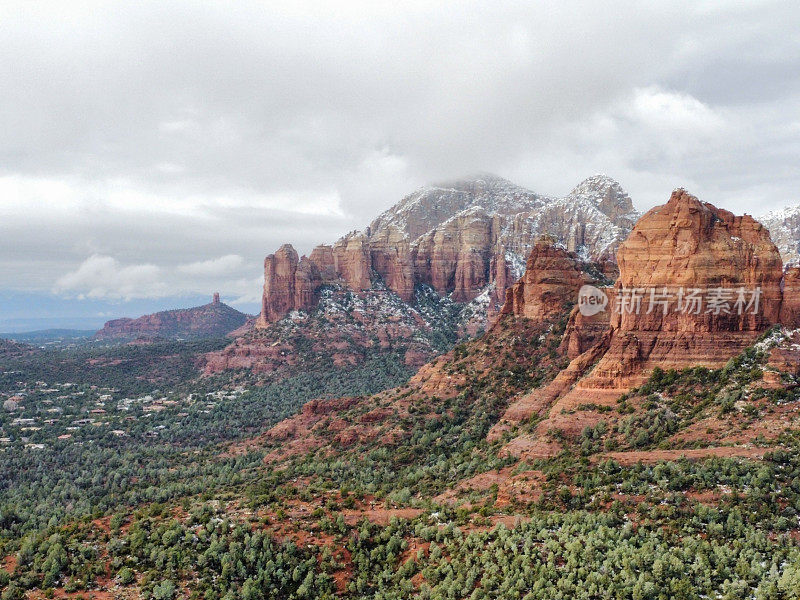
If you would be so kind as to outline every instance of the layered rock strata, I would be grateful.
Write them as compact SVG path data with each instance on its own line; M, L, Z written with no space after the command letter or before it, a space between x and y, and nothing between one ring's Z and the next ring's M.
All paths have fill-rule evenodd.
M573 309L562 344L575 359L552 383L515 400L489 436L494 440L517 423L536 415L549 413L532 434L514 438L505 451L529 457L551 455L554 447L548 433L576 435L586 426L602 418L599 406L613 406L622 393L645 380L653 368L721 367L773 324L782 321L792 326L800 313L795 293L800 272L791 271L784 277L780 255L766 228L749 216L738 216L700 201L684 190L675 190L666 204L652 209L637 222L630 235L621 245L617 256L620 274L612 290L604 290L608 295L608 325L603 333L597 316L585 316ZM515 298L511 296L503 310L523 314L531 309L515 305ZM580 408L582 419L571 416ZM526 279L540 277L526 274ZM535 304L531 314L538 314Z
M317 246L308 257L300 257L291 245L285 245L265 259L262 310L257 326L264 328L294 310L308 310L317 305L319 289L326 284L343 285L356 292L370 288L376 278L380 280L406 303L413 299L415 287L422 283L457 302L469 302L489 289L491 307L499 309L505 298L505 291L524 271L525 260L539 235L548 234L585 259L613 261L615 250L630 230L637 215L628 196L616 182L605 176L595 176L583 182L564 198L550 198L533 193L495 176L485 175L476 179L423 188L407 197L373 221L364 231L349 234L331 246Z

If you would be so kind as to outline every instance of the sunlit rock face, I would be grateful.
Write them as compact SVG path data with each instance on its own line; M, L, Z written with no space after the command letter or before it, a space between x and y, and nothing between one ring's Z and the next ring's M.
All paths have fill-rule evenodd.
M612 310L610 347L593 372L598 383L626 385L621 379L629 375L646 372L653 367L720 366L750 343L769 326L779 321L782 301L781 281L783 276L781 257L766 228L749 216L738 216L700 201L684 190L676 190L665 205L654 208L639 220L618 251L619 278L615 285L616 303Z
M738 216L700 201L684 190L675 190L666 204L652 209L639 220L618 251L619 276L613 288L603 289L608 296L606 324L595 315L585 317L577 307L572 312L561 344L571 361L552 382L513 401L489 436L495 440L522 421L537 416L543 417L533 433L519 436L508 443L503 452L532 459L556 455L562 446L547 441L550 430L574 437L603 419L603 411L584 407L615 407L621 394L644 382L655 367L678 369L697 366L720 367L751 344L769 327L779 321L789 325L800 316L800 304L795 299L800 288L800 270L789 270L785 276L780 255L766 228L749 216ZM690 294L699 298L699 302L690 302ZM581 419L574 418L580 406Z

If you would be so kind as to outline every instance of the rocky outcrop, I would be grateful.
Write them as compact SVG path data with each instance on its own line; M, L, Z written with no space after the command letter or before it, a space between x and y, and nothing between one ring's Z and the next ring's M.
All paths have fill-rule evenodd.
M785 270L782 286L782 299L780 317L780 322L791 329L795 329L800 328L800 266L795 266Z
M569 311L569 317L559 350L571 360L596 345L609 330L610 312L605 310L589 315L582 314L575 305L580 289L585 285L600 286L605 294L613 298L613 288L606 287L614 280L598 269L596 263L584 263L573 253L566 250L550 236L543 236L535 245L528 259L525 274L506 291L506 300L499 314L528 318L542 323L557 318ZM614 275L613 269L609 274Z
M606 287L605 271L591 268L560 239L540 238L532 244L524 276L509 287L501 317L487 334L423 366L405 387L352 402L314 404L266 437L277 450L320 446L334 438L343 445L379 439L386 445L412 411L419 415L421 399L440 411L442 399L457 398L461 410L479 388L490 389L504 415L488 434L489 441L506 440L502 452L530 459L553 457L564 450L564 442L582 435L588 453L601 453L601 441L619 443L622 424L651 410L655 401L648 388L633 391L655 368L719 367L752 343L774 322L796 320L800 307L793 299L800 288L800 268L783 272L780 256L766 229L749 216L741 217L700 201L683 190L676 190L665 205L655 208L640 219L619 249L619 272L615 285ZM770 351L768 368L758 385L795 386L798 373L798 333L783 330L786 344ZM607 298L606 310L595 312L572 308L579 290L588 283ZM548 384L534 388L534 379L527 379L517 387L475 386L477 373L486 383L501 374L508 383L522 378L504 377L515 368ZM432 266L456 274L459 252L443 254L431 240ZM712 406L700 431L720 426L719 406ZM480 223L461 222L464 228L475 227L472 235L483 235L480 211L470 212ZM595 438L596 425L602 420L616 437ZM776 436L789 420L772 419L767 428ZM694 443L703 437L668 438L668 443ZM696 294L704 301L697 309L687 308ZM493 256L489 273L507 261ZM746 306L737 307L739 289L745 291ZM741 443L743 428L737 423L738 437L720 438ZM456 248L462 241L453 230L449 241ZM667 408L673 399L659 393L659 402ZM757 307L750 304L755 290L759 290ZM385 426L368 434L362 427ZM720 290L733 290L732 296L720 296ZM567 313L569 318L562 336L561 329ZM622 394L628 392L625 404L619 404ZM770 350L762 339L758 348ZM748 444L755 432L747 431ZM632 290L640 290L638 302ZM660 302L647 306L651 298Z
M331 246L319 246L306 258L299 258L292 246L286 245L265 260L265 281L261 316L257 326L264 328L294 310L307 310L316 305L318 288L324 284L344 285L357 292L368 289L379 279L405 302L412 301L416 285L425 284L458 302L468 302L489 290L486 312L498 311L505 299L505 290L523 273L525 262L536 239L543 233L550 234L568 249L585 259L609 260L632 226L636 214L630 199L616 182L604 176L595 176L583 182L564 198L550 198L536 194L495 176L483 175L478 178L423 188L412 194L374 220L363 232L352 232Z
M500 314L511 314L536 320L543 321L569 310L574 305L580 288L595 281L582 269L576 257L557 245L552 237L547 236L540 239L535 245L528 259L525 274L506 293L506 300Z
M442 295L451 293L454 300L460 302L469 301L480 293L492 280L488 269L497 225L491 217L481 208L474 208L458 214L416 240L415 272L417 280L429 285Z
M273 254L266 257L264 263L264 285L263 289L261 319L263 323L268 323L280 318L292 309L296 308L295 299L295 292L297 285L297 272L299 261L298 252L289 244L284 244Z
M684 190L675 190L667 204L653 209L641 218L618 252L620 276L615 285L619 309L613 312L611 321L612 341L607 353L595 369L596 382L604 380L610 386L627 386L625 377L649 371L653 367L720 366L746 346L761 332L780 319L782 262L766 228L749 216L738 216L700 201ZM642 299L636 298L636 289L644 290Z
M264 265L264 283L261 314L255 326L263 328L283 317L293 310L308 310L317 304L319 287L325 284L342 284L357 292L371 287L371 266L370 249L365 236L351 233L333 246L321 245L315 248L309 257L299 257L297 252L291 244L284 244L273 254L266 257Z
M143 316L135 319L124 318L108 321L101 330L95 333L94 339L126 341L142 338L156 338L179 339L226 336L246 324L248 316L219 301L219 295L215 294L211 303L194 308L165 311Z
M352 290L357 292L371 288L372 267L369 240L364 234L351 234L340 240L333 247L334 263L337 276L341 278L344 284Z
M513 402L490 436L495 439L514 424L537 414L550 414L531 434L512 440L504 451L531 459L556 453L560 446L546 441L553 430L572 436L603 418L599 410L583 409L580 422L572 417L578 407L613 405L622 393L645 380L653 368L720 367L750 344L768 327L783 318L796 318L797 308L792 301L785 303L786 289L797 285L797 272L784 279L781 258L766 228L749 216L738 216L700 201L684 190L675 190L666 204L652 209L640 219L618 251L619 277L609 295L610 320L603 334L591 326L596 316L585 317L574 309L561 346L576 358L552 383ZM595 343L588 348L580 340L594 337Z
M606 344L609 337L610 314L608 310L589 315L582 314L578 307L574 307L570 313L559 350L570 359L576 358L601 343ZM603 288L603 292L610 298L610 302L614 303L613 288Z
M371 268L381 274L388 288L395 292L403 301L410 302L413 298L416 281L415 270L415 253L407 236L401 231L392 226L388 226L378 231L369 241L370 254L369 259Z

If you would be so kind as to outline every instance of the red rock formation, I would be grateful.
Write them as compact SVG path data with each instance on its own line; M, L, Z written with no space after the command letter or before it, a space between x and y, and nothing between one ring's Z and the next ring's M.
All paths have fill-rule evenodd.
M591 282L573 255L546 239L533 244L525 275L509 290L503 312L505 316L490 333L474 343L501 349L502 355L510 355L510 338L492 337L505 326L530 325L536 335L513 335L527 338L538 351L547 351L554 364L560 364L565 354L573 359L547 386L530 391L516 390L502 420L490 431L489 440L498 440L515 425L535 416L545 417L531 433L518 436L504 447L506 453L532 458L552 456L560 451L562 435L578 436L583 428L608 418L607 406L615 406L621 394L644 379L654 367L721 366L748 345L770 325L780 319L787 323L799 317L800 303L793 299L800 286L800 268L783 274L780 258L765 229L750 217L740 217L702 202L680 189L663 205L643 216L619 251L619 278L614 288L605 288L609 301L608 310L588 316L573 308L559 350L552 352L558 329L546 327L574 301L581 286ZM761 290L759 310L708 310L706 305L696 312L669 307L667 311L648 310L646 298L639 311L615 312L616 303L632 288L676 293L680 287L701 289L705 293L714 288ZM467 386L476 363L465 369L445 368L448 358L441 358L422 367L408 386L421 398L452 398ZM377 406L374 398L366 401L369 411L348 422L339 415L324 427L338 435L346 427L362 426L386 419L393 412ZM430 280L435 269L443 270L435 277L443 279L458 272L459 251L444 252L440 244L432 243L423 253L431 258ZM796 334L791 346L770 352L770 365L797 374ZM499 355L481 351L471 356L483 358L487 372L502 371ZM299 419L311 419L329 411L317 403L305 410ZM498 274L507 269L505 257L494 255L489 263ZM462 238L454 231L447 238L440 232L441 242L458 249ZM388 269L398 262L384 254L376 259L374 253L369 260ZM525 368L538 369L544 358L540 355ZM282 429L274 431L277 442L284 442ZM299 430L304 435L314 427L306 426ZM351 431L346 439L362 435ZM403 392L402 401L407 402L408 392Z
M800 328L800 267L793 267L786 270L782 284L783 298L781 308L780 319L781 323L792 329Z
M448 183L415 192L377 218L364 232L348 234L332 246L319 246L311 253L298 282L295 264L303 263L286 246L267 259L262 313L258 326L263 328L295 309L310 309L316 301L314 286L331 283L344 285L357 292L370 288L375 274L405 302L413 301L416 284L425 284L458 302L470 302L491 285L489 305L481 309L489 313L496 312L504 301L506 288L522 273L522 266L535 240L544 232L551 233L569 249L596 258L609 257L630 227L633 208L630 199L615 181L603 176L591 177L575 188L569 196L558 199L545 198L496 177L484 175L474 180Z
M101 330L95 333L94 339L128 341L140 338L188 338L225 336L242 327L248 321L248 316L219 301L219 294L214 294L212 302L198 307L166 311L145 315L135 319L124 318L108 321Z
M296 274L299 258L295 249L289 244L284 244L273 254L266 257L264 263L264 284L262 300L262 310L259 325L269 323L282 317L294 308Z
M365 236L358 234L347 236L333 246L336 273L348 287L355 291L359 291L370 288L371 283L371 265L369 245Z
M303 255L298 264L295 274L294 283L293 306L296 309L312 307L316 301L316 291L322 281L317 265L308 258Z
M600 343L609 333L610 312L606 310L592 315L583 315L576 306L570 314L560 346L560 350L570 359L574 359ZM613 288L603 288L604 292L610 297L610 302L614 303L614 293Z
M309 257L310 261L317 267L320 277L323 281L333 281L338 277L336 267L336 261L333 252L333 247L329 245L319 245L313 249Z
M371 267L383 278L387 287L399 295L402 300L409 302L413 299L415 282L414 253L412 252L411 243L403 233L390 225L369 239Z
M587 349L581 342L587 335L587 319L574 310L561 347L567 346L570 355L582 350L566 370L550 384L513 402L491 436L496 438L512 424L538 414L550 413L533 434L515 439L506 448L507 452L532 458L558 452L558 445L545 441L549 431L558 430L568 435L578 435L583 427L601 419L601 413L583 410L581 422L571 416L580 404L613 405L620 394L643 381L654 367L677 368L698 366L721 367L781 316L782 259L765 228L749 216L740 217L700 201L683 190L676 190L667 204L652 209L639 220L617 254L620 274L608 305L611 311L610 327ZM683 309L678 308L679 289L698 289L705 303L716 288L761 292L759 307L736 309L736 292L719 311L706 303L696 310L684 299ZM649 306L648 293L663 293L666 288L667 296L652 296L672 303ZM640 307L631 301L633 288L644 290ZM796 280L794 273L786 279L791 287ZM783 314L795 310L784 304ZM514 312L526 312L523 305Z
M430 285L441 294L452 293L453 300L461 302L471 300L490 282L488 270L493 242L493 220L480 208L462 214L449 220L417 240L416 269L420 281Z
M656 365L664 368L703 365L711 367L721 366L779 318L782 297L781 292L782 265L780 256L766 229L750 216L738 216L700 201L683 190L676 190L666 205L654 208L641 218L618 252L620 275L615 286L617 295L629 301L633 296L627 290L638 288L646 290L639 310L614 311L611 322L612 334L611 346L594 373L598 381L605 379L609 386L627 386L620 378L647 372ZM698 312L684 299L685 310L676 310L681 288L688 297L690 289L698 289L703 302ZM752 292L760 290L759 308L736 307L739 290L744 290L746 302L752 300ZM726 303L716 310L709 300L719 288L737 290L732 294L724 292ZM663 305L655 304L650 312L650 298L663 299L659 294L666 288L672 299L665 314Z
M559 245L550 236L543 236L535 244L528 259L524 276L506 291L506 300L501 311L501 319L505 316L523 317L539 323L553 322L575 305L579 291L585 285L600 284L581 268L582 264L576 256ZM573 360L569 367L561 372L550 385L519 398L510 405L502 421L493 428L489 436L490 441L498 439L512 424L545 410L561 395L570 389L584 373L587 367L598 359L607 347L609 335L609 313L605 310L591 316L583 316L575 306L570 313L570 317L558 351L562 355L581 360ZM499 320L494 327L503 324Z
M512 314L540 321L548 319L567 310L575 303L579 289L584 285L592 282L592 278L581 270L577 258L555 244L555 239L543 236L535 245L528 259L524 276L506 291L506 301L500 314Z
M371 286L371 264L369 246L363 236L353 234L346 237L333 246L320 245L313 250L310 257L299 257L295 249L289 244L284 244L276 253L266 257L264 265L264 283L261 314L256 324L256 328L263 328L280 319L293 310L306 310L311 308L317 303L317 291L322 284L342 284L356 291L367 289Z

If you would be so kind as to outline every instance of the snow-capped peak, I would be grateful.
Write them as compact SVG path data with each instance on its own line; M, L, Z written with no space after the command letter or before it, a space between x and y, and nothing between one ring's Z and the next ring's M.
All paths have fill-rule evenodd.
M779 250L785 266L792 266L800 264L800 205L790 205L779 209L770 211L757 219L769 230L771 239L775 243Z
M625 236L639 216L634 209L630 197L614 179L602 174L593 175L576 186L569 195L557 198L538 194L493 174L481 173L473 176L419 188L374 220L364 233L367 240L389 236L393 239L398 235L412 243L444 227L451 226L454 219L473 218L477 220L494 218L504 232L499 235L526 238L519 228L532 232L551 231L567 240L571 249L589 256L613 255L613 249ZM528 241L520 239L519 243L508 241L523 262ZM525 218L525 225L512 223L517 216Z
M369 227L369 234L374 235L389 227L401 230L411 239L415 239L463 211L474 208L481 208L488 213L511 215L529 211L543 205L549 199L492 174L482 173L472 177L422 187L404 198L398 203L375 219Z
M800 216L800 204L795 205L789 205L782 208L773 210L766 213L759 217L758 220L763 224L769 221L784 220L794 218Z
M566 198L577 200L590 201L602 212L611 218L628 218L635 221L639 216L634 208L630 197L616 180L604 174L596 174L583 181L574 188Z
M609 189L613 189L624 194L620 184L616 180L605 174L599 173L591 176L583 180L573 189L569 195L593 195L604 192Z

